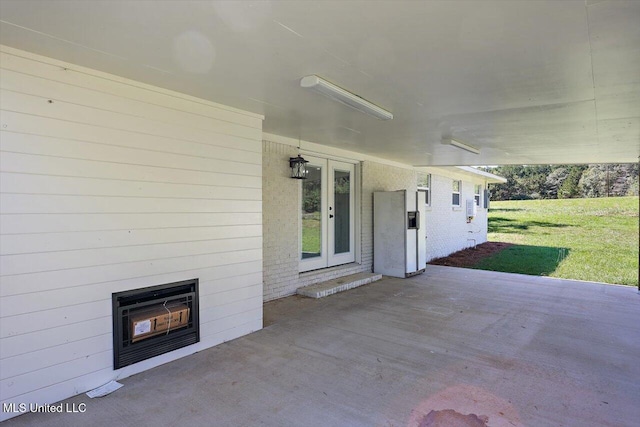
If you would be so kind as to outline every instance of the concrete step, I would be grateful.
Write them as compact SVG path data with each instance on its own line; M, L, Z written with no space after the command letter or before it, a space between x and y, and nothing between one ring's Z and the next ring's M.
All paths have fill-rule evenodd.
M374 282L382 278L382 274L372 273L358 273L355 274L304 287L298 288L297 290L297 294L313 298L322 298L336 293L341 292Z

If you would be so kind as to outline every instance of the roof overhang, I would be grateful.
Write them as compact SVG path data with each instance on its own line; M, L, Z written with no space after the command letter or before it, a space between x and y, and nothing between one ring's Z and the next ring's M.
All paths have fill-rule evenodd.
M138 2L109 0L1 1L0 40L8 46L266 116L263 131L411 165L439 166L561 163L638 162L640 149L640 1L600 1L515 0L439 1L182 1ZM300 86L302 76L316 75L394 114L393 119L382 121ZM441 143L451 138L476 148L479 154Z
M473 181L484 181L487 183L493 183L498 184L507 182L507 179L491 173L483 171L475 167L465 166L441 167L427 167L421 166L414 169L419 172L440 174L457 178L463 178L465 177Z

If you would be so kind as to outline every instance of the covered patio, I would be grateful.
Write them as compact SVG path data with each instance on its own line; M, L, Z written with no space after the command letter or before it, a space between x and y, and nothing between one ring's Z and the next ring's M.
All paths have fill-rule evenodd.
M427 425L436 417L470 418L487 425L631 425L639 418L640 297L635 289L435 267L416 279L386 280L319 301L288 297L300 287L374 270L374 191L429 192L424 224L447 232L427 243L439 257L485 239L487 180L469 176L473 165L608 163L637 162L640 157L640 2L634 1L216 1L0 1L0 400L7 425L380 425ZM49 405L74 395L67 403L87 404L85 413L23 413L20 405ZM122 381L126 387L103 399L89 400L84 393L112 380ZM301 180L291 178L292 160L299 156L309 161L305 194Z
M124 387L107 397L92 400L83 394L62 402L71 406L86 403L86 413L30 413L7 421L5 426L135 426L218 425L429 426L435 415L451 421L446 425L473 426L487 418L489 426L632 426L640 419L637 397L640 393L640 329L639 295L636 288L430 265L425 274L404 280L385 278L378 282L320 300L291 297L265 304L265 329L122 380ZM431 410L440 411L425 419ZM462 417L473 413L479 417Z

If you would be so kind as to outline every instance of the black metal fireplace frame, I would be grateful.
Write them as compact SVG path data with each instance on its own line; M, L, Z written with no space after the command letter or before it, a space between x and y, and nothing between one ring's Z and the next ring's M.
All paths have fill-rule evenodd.
M114 370L196 343L200 341L198 291L199 278L115 293L112 294L113 339L113 362ZM165 302L170 303L184 303L190 307L189 320L187 327L170 331L166 334L151 337L138 342L132 343L129 328L129 315L139 310Z

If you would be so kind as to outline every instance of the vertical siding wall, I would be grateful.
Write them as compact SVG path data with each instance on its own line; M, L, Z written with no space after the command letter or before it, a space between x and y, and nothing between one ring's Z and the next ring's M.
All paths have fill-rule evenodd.
M58 400L262 328L262 117L13 49L1 47L1 129L0 318L0 393L3 403L46 403ZM201 343L118 370L112 370L112 342L111 293L197 277L200 281Z
M466 212L466 201L474 198L474 184L485 184L483 179L473 180L467 176L459 176L454 174L447 176L432 173L431 190L431 205L426 211L427 243L427 261L442 257L471 246L475 243L468 239L475 239L477 244L487 241L487 210L481 205L477 210L477 214L471 223L467 223ZM452 183L454 179L462 180L461 201L461 208L452 207Z

